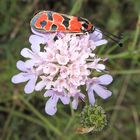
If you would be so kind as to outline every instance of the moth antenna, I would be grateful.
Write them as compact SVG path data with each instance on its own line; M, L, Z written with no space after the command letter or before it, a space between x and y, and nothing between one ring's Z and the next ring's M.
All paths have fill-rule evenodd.
M122 37L119 37L108 32L106 32L107 31L103 32L103 30L100 31L100 30L98 30L98 28L95 28L93 29L93 33L95 31L102 33L105 36L109 38L115 42L121 47L123 46L123 43L121 41L122 40ZM102 32L101 31L102 31ZM117 39L117 40L116 40Z
M122 34L119 36L113 34L105 30L98 27L98 29L97 27L95 28L100 30L103 32L107 33L109 35L113 36L115 38L122 39L123 38L123 34Z

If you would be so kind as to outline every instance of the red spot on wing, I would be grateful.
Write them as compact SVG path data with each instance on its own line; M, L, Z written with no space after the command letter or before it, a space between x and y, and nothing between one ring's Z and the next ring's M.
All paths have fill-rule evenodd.
M47 31L50 31L52 24L52 22L51 21L47 21L47 23L45 27L43 28Z
M66 29L64 25L62 23L64 19L63 18L61 15L62 14L54 13L53 16L53 22L57 27L57 31L66 31Z
M53 21L55 24L59 23L60 25L63 21L63 16L62 18L61 14L54 13L53 16Z
M70 32L81 32L81 30L82 24L78 21L77 17L74 17L74 18L70 20L70 24L69 29Z
M58 28L57 31L64 31L65 33L66 29L65 26L64 26L60 24L61 25L57 25Z

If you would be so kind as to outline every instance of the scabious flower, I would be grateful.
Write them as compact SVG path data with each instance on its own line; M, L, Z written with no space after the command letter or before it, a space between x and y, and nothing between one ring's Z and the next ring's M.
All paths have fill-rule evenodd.
M90 73L95 71L100 73L105 70L105 65L101 63L104 60L95 55L95 49L99 46L107 43L106 39L102 39L102 34L95 30L92 34L85 34L81 35L60 33L46 33L46 34L35 32L37 31L32 30L34 34L30 36L29 41L31 44L31 49L25 48L21 51L21 55L27 59L25 62L21 61L17 61L17 68L22 72L12 77L12 82L17 84L18 83L24 82L28 81L24 89L25 93L31 93L35 90L36 91L40 91L44 88L46 91L43 97L49 97L45 107L46 114L53 115L57 112L57 103L59 99L64 105L69 103L72 98L72 105L73 109L77 109L79 99L83 100L88 94L89 101L93 106L95 102L94 93L95 91L101 98L105 99L111 96L111 92L104 87L112 82L112 77L106 74L98 77L92 77ZM81 86L86 86L87 93L82 93Z

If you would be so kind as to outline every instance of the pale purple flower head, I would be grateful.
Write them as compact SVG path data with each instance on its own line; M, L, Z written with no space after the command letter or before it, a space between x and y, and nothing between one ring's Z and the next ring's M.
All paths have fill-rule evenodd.
M49 98L46 104L45 109L46 113L50 115L54 115L57 110L57 103L59 99L64 105L69 103L72 97L72 105L73 109L77 109L79 99L83 100L88 94L89 101L93 106L95 102L94 93L95 91L101 98L105 99L111 96L111 92L104 87L112 82L112 77L109 75L105 75L98 77L91 77L91 70L94 74L94 71L102 73L105 69L105 65L102 63L104 59L98 58L94 52L96 47L107 43L106 39L102 39L102 35L100 32L96 31L91 34L75 35L77 34L52 33L42 34L44 33L39 33L33 30L34 34L30 36L29 41L31 44L31 49L25 48L21 51L21 55L27 59L25 62L21 61L17 61L17 68L22 72L12 77L12 83L19 83L28 81L24 89L25 93L31 93L35 90L40 91L44 88L46 91L44 96ZM81 86L85 86L86 84L87 93L82 93Z
M113 77L107 74L105 74L103 75L98 77L94 77L91 79L87 80L87 81L86 85L89 99L90 104L94 105L95 101L94 93L95 95L95 93L103 99L106 99L111 96L112 92L108 90L107 89L105 86L110 84L111 83L113 79L111 78Z

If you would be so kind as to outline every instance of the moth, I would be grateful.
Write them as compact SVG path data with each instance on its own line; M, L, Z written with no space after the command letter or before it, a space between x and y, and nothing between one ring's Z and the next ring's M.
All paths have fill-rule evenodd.
M38 13L32 18L32 19L30 24L32 28L36 30L36 31L43 32L56 32L77 33L81 33L90 32L94 30L94 26L91 22L86 19L81 17L71 16L50 11L42 11Z
M52 32L56 32L73 33L78 34L93 33L95 31L100 32L105 36L111 39L115 42L120 46L122 46L122 43L120 41L122 38L122 36L117 36L110 33L104 30L98 28L88 20L86 18L73 16L68 15L55 12L51 11L42 11L38 13L31 19L30 25L32 29L33 28L36 31L43 33Z

